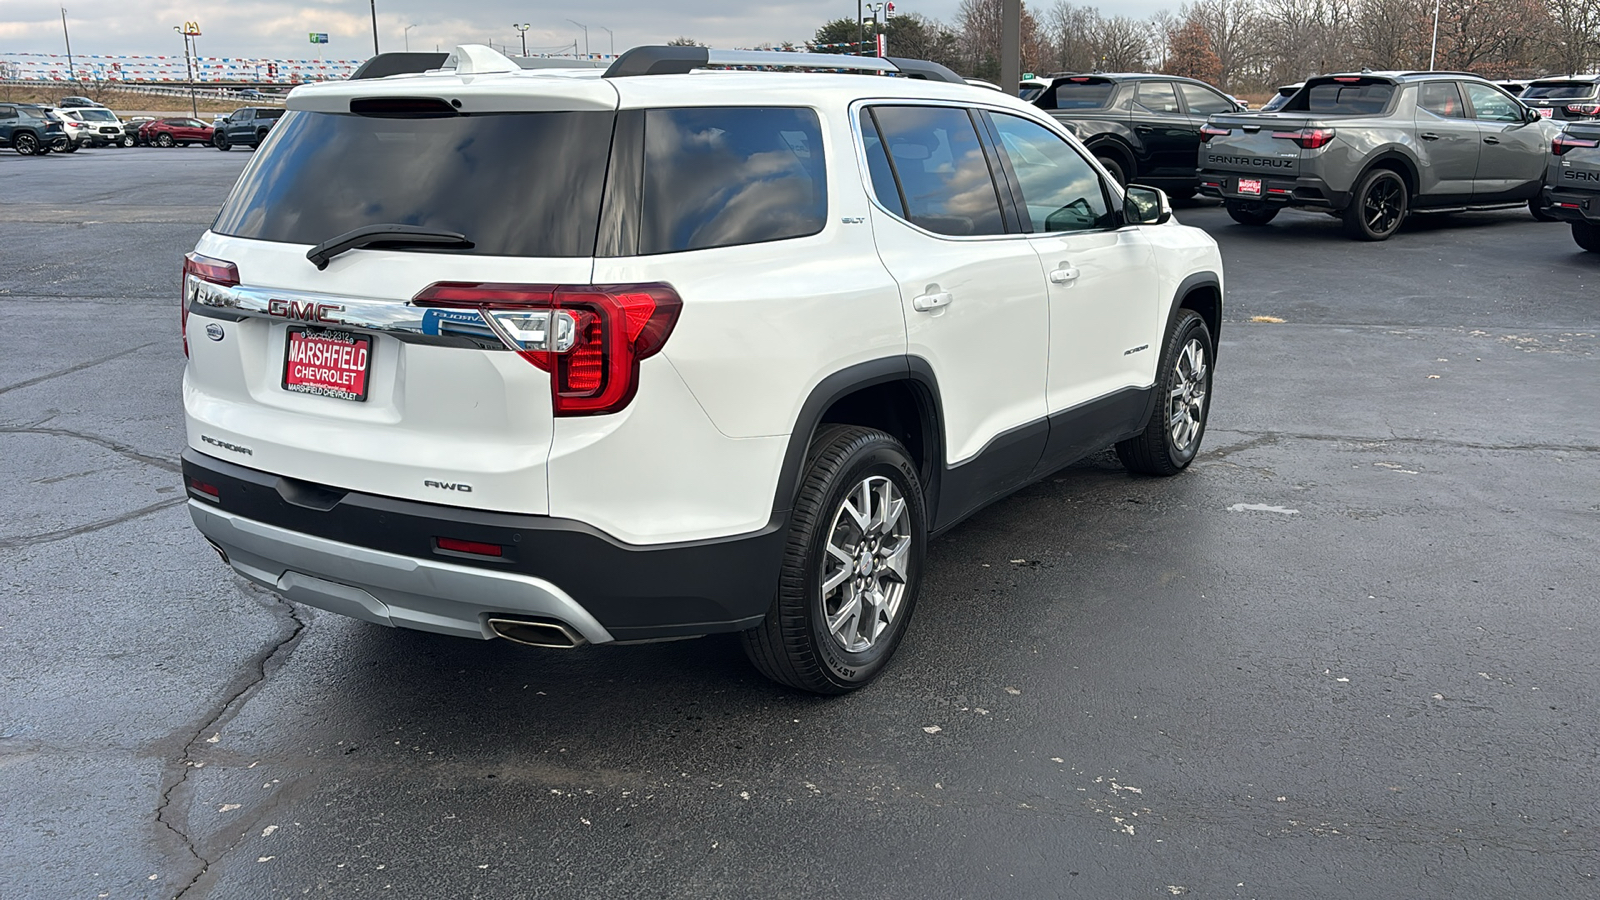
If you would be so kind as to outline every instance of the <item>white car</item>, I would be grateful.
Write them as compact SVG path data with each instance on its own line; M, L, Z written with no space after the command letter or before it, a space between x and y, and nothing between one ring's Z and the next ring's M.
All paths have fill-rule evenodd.
M90 134L88 142L91 146L113 146L130 147L134 146L134 139L125 132L124 125L111 109L100 107L62 109L63 117L81 123L86 127L76 130Z
M869 682L891 658L915 607L929 539L1011 492L1112 443L1130 471L1171 476L1193 460L1203 437L1224 288L1218 248L1204 232L1177 224L1159 190L1119 187L1057 123L1029 105L926 62L682 47L638 47L602 73L528 71L485 46L459 46L442 70L303 86L184 265L186 480L193 521L238 573L295 601L384 625L553 647L663 640L737 631L760 671L797 689L840 694Z

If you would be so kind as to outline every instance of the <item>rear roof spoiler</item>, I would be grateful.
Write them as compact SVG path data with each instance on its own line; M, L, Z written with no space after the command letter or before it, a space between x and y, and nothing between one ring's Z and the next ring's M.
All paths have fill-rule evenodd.
M380 78L401 74L414 74L441 68L449 54L440 52L390 52L380 54L371 58L361 65L351 76L351 80Z
M776 51L732 51L690 46L641 46L626 51L606 70L604 77L610 78L689 73L693 70L716 67L820 69L892 75L964 85L966 80L946 67L926 60L850 56L846 55Z

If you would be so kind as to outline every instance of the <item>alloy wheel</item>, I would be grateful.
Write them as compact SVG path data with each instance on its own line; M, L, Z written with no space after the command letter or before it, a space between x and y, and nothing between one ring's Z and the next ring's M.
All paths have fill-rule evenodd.
M1208 392L1208 370L1205 348L1198 339L1191 338L1179 354L1173 370L1173 378L1169 392L1168 417L1168 434L1174 448L1180 453L1188 453L1198 437L1204 421L1206 399Z
M910 579L910 553L912 546L912 526L907 502L894 482L883 476L867 476L846 494L834 516L828 533L821 588L821 601L825 625L832 639L847 652L858 653L871 649L899 615Z
M1386 234L1396 229L1403 211L1402 196L1403 188L1397 178L1383 178L1374 182L1368 191L1364 203L1364 216L1369 229L1376 234Z
M37 151L39 147L39 140L31 134L25 132L17 135L14 141L14 148L19 155L34 155Z

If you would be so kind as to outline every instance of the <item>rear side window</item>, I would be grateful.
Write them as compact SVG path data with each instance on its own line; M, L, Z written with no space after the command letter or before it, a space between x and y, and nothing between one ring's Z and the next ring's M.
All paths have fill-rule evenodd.
M1418 105L1425 110L1441 117L1450 118L1466 118L1465 105L1455 82L1433 82L1421 85L1419 89Z
M514 113L433 118L389 118L297 111L287 114L276 127L270 149L252 159L212 227L215 232L245 238L312 245L360 227L378 224L405 224L460 232L476 244L471 250L449 252L496 256L576 257L593 255L604 178L615 115L608 111Z
M1189 113L1193 115L1208 115L1235 111L1234 104L1220 94L1202 87L1185 83L1177 83L1177 87L1182 94Z
M1114 82L1085 78L1060 80L1051 88L1043 92L1036 105L1045 109L1074 110L1105 108L1110 105L1116 86Z
M723 107L713 108L650 109L646 112L644 174L639 233L639 254L654 254L756 243L807 236L821 232L827 216L827 192L820 122L812 109Z
M860 116L865 151L867 158L870 179L875 196L887 209L905 219L906 215L882 139L870 112L863 110Z
M1303 111L1328 114L1373 115L1382 113L1388 107L1397 86L1391 82L1357 78L1352 78L1345 81L1334 80L1311 84L1283 107L1287 111Z
M1552 81L1554 82L1536 82L1529 86L1520 96L1524 99L1540 99L1561 100L1588 99L1595 96L1597 85L1593 83Z
M926 106L882 106L870 110L888 150L906 219L934 233L955 236L999 235L1006 231L990 167L969 114L963 109Z

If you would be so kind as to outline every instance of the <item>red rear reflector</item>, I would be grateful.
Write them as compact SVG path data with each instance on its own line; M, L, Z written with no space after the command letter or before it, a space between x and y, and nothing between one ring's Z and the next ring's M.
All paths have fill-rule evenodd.
M212 499L220 499L220 492L218 488L208 483L203 482L196 478L188 478L188 484L190 489L206 496Z
M1580 204L1569 202L1555 202L1553 206L1560 208L1577 210L1581 208Z
M180 327L185 355L188 355L186 332L188 306L200 289L198 284L191 283L191 277L199 281L225 287L237 286L240 282L237 267L231 262L210 258L191 251L185 255L180 286L180 300L181 304Z
M503 557L503 549L501 545L444 537L435 537L437 549L482 556L497 557Z
M537 368L551 373L553 408L557 416L604 414L625 409L637 391L639 362L659 352L671 334L683 303L673 288L663 283L616 285L525 285L444 282L431 285L414 296L412 305L475 309L505 344Z

